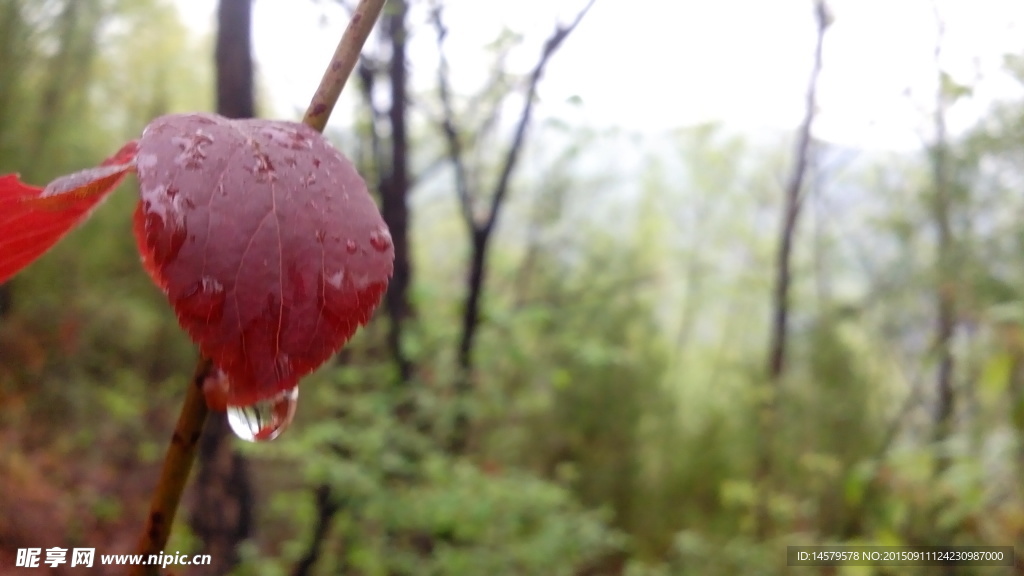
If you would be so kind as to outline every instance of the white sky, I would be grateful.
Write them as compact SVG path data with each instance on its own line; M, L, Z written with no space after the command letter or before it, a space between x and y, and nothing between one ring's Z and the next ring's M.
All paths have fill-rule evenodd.
M549 108L575 94L582 98L587 121L651 132L716 119L737 129L792 128L800 121L814 42L814 23L811 0L599 0L551 63L540 95ZM854 146L878 148L918 148L930 103L934 101L936 24L931 0L831 0L836 22L827 36L820 92L819 137ZM318 5L308 0L256 0L254 22L255 53L264 85L271 90L276 112L283 116L305 108L345 24L343 13L328 0ZM994 98L1017 95L1021 89L998 71L1004 52L1024 53L1024 2L1017 0L936 0L946 23L943 66L959 81L978 85L977 97L954 110L953 127L964 126ZM485 76L488 61L480 47L494 39L502 25L524 33L527 41L514 63L528 68L556 21L566 21L583 0L447 0L448 46L457 88L470 89ZM420 86L428 87L436 64L432 29L422 25L411 43L412 64ZM209 0L177 0L188 24L209 31L216 3ZM329 14L323 26L320 15Z

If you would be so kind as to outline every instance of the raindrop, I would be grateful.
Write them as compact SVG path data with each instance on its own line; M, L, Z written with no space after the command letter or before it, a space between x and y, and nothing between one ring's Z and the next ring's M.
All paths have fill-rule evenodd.
M346 241L346 251L350 254L355 254L358 248L357 244L354 240L350 239Z
M375 230L370 233L369 240L370 244L379 252L386 252L392 245L392 241L390 233L387 229L382 227Z
M287 149L296 150L307 150L312 148L312 142L304 135L294 128L288 127L268 126L261 130L262 135L272 142Z
M255 161L250 171L256 178L257 182L265 183L269 181L275 181L277 177L275 169L269 156L261 152L256 152L255 157Z
M327 281L330 285L336 289L340 290L345 276L345 270L340 270L327 277Z
M154 154L140 154L137 158L136 163L137 169L142 170L151 168L156 166L158 162L158 157Z
M310 186L316 182L317 178L314 173L310 173L305 177L303 179L303 183L306 187Z
M192 170L201 168L203 163L207 156L204 147L213 142L212 138L201 131L197 131L195 134L189 137L173 137L172 141L181 151L175 159L176 165Z
M209 134L201 129L197 129L192 137L193 142L194 142L198 145L212 144L214 140Z
M41 195L43 197L49 197L76 191L78 188L94 186L94 181L116 175L124 171L124 166L101 166L88 169L83 171L68 175L62 176L48 184Z
M145 215L145 224L146 244L151 247L155 263L160 267L177 258L177 257L187 237L187 232L183 222L180 225L172 221L166 221L158 213L148 211Z
M195 321L208 324L219 321L223 314L225 299L225 291L223 285L212 277L204 276L201 280L192 285L176 302L176 307L180 315Z
M260 401L248 406L228 406L227 411L228 422L235 435L244 440L251 442L269 441L279 436L283 430L287 428L293 419L297 404L298 392L298 387L294 387L266 400Z
M281 381L288 379L293 373L293 367L289 356L284 353L280 353L275 360L275 374L278 380Z

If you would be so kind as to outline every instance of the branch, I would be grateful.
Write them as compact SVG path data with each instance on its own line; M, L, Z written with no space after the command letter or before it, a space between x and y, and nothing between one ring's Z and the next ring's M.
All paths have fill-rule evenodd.
M483 224L479 224L468 214L467 219L471 232L471 251L465 302L462 317L462 328L457 357L459 373L454 389L457 396L465 397L472 387L472 352L480 316L480 302L484 287L488 243L507 191L509 182L524 142L527 129L531 119L536 90L548 61L568 36L576 27L595 1L590 0L569 26L557 28L545 43L541 56L531 74L524 105L514 137L506 155L500 177L496 184L489 211ZM469 416L465 408L457 408L448 450L455 455L465 451L468 442ZM453 161L463 162L461 151L452 147ZM468 198L468 188L459 192ZM464 212L468 212L468 203L463 201Z
M167 542L181 496L196 457L197 447L208 412L203 386L212 369L212 362L200 356L166 454L159 482L153 495L145 528L137 547L137 553L144 556L143 561L150 555L157 555L163 552ZM139 576L157 576L159 565L139 565L133 567L130 573Z
M534 101L539 83L548 62L564 41L575 28L593 5L595 0L589 0L568 26L559 26L546 42L539 60L531 73L524 104L512 143L508 149L501 174L495 188L487 218L483 228L488 233L493 229L501 206L507 191L510 179L522 149L528 127L532 116Z
M817 7L818 30L814 61L806 97L805 115L798 134L795 153L795 160L786 189L782 224L780 232L776 284L774 294L774 305L769 364L769 378L777 380L784 373L788 322L788 300L791 277L790 264L793 240L803 198L803 182L808 169L811 144L811 132L816 113L816 95L818 79L822 65L822 52L825 32L830 24L830 18L824 0L818 0Z
M329 530L335 514L341 509L341 505L332 498L330 485L324 484L315 489L315 499L317 514L311 544L309 548L293 570L293 576L306 576L312 572L313 568L322 554L323 544Z
M322 133L347 80L359 59L363 46L379 16L386 0L360 0L352 15L329 65L314 96L311 101L302 122Z
M448 62L443 46L444 40L447 34L447 29L443 23L441 14L442 10L440 4L431 13L431 18L436 30L439 55L438 78L439 94L443 111L442 128L448 147L448 158L452 162L455 173L455 185L464 221L471 232L475 232L479 226L476 221L469 189L463 152L458 133L455 127L450 85L450 74Z
M377 122L384 117L384 113L377 108L373 98L377 65L370 62L365 57L360 60L358 70L361 92L370 113L370 147L374 170L378 183L378 189L381 189L381 172L384 168L384 161L381 149L381 138Z
M523 107L513 141L507 153L501 175L495 189L487 219L483 228L489 232L494 227L500 207L507 192L508 185L522 148L532 114L534 101L538 86L548 62L564 41L575 28L593 5L595 0L590 0L568 26L559 26L545 43L541 56L531 74Z

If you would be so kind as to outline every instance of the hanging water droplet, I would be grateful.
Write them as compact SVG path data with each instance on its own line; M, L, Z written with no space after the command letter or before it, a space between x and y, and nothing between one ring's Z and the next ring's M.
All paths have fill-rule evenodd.
M228 422L235 435L244 440L251 442L269 441L279 436L283 430L287 428L293 419L297 404L298 386L267 400L261 401L249 406L228 406L227 411Z

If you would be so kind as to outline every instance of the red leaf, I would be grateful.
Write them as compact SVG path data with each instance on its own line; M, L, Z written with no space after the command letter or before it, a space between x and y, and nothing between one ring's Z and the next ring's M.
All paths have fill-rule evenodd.
M138 144L133 140L99 166L56 179L44 189L25 184L15 175L0 176L0 284L5 281L45 253L75 226L86 218L94 207L109 194L134 167L134 159Z
M367 322L385 290L392 271L393 249L387 228L356 169L317 132L302 124L262 120L230 120L213 114L168 115L152 122L142 136L137 163L142 199L135 215L135 232L146 270L166 293L182 326L230 380L229 405L248 405L294 387L300 378L320 365L350 338L358 326Z

